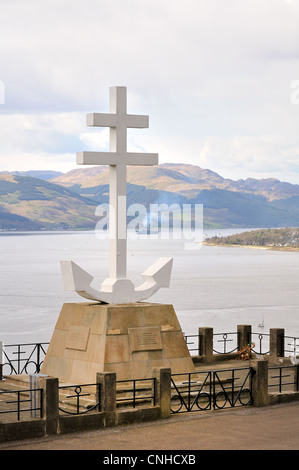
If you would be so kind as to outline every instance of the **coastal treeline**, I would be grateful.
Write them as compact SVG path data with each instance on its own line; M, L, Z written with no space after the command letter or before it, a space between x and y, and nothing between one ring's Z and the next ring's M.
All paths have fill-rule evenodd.
M224 237L220 236L215 236L205 240L205 244L220 245L230 245L249 246L266 247L274 249L299 250L299 227L294 228L261 229L259 229L240 233Z

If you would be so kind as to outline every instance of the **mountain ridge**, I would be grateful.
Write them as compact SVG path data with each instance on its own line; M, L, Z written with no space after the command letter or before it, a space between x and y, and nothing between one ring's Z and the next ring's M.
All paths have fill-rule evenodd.
M205 228L238 227L270 227L299 226L299 186L270 178L258 180L253 178L234 180L224 178L214 171L185 163L178 164L171 163L148 167L128 167L127 204L142 203L148 210L151 204L203 204ZM27 175L43 175L37 171L19 172L0 172L0 230L21 230L22 222L18 217L24 217L24 229L28 230L31 221L33 229L48 230L74 230L93 229L98 219L95 215L96 205L109 202L109 166L96 166L76 169L56 175L46 180ZM44 177L47 178L51 172L44 171Z
M224 189L234 191L239 191L263 195L269 199L278 199L290 197L292 195L299 196L299 185L283 182L277 179L272 178L258 179L251 178L235 180L224 178L214 171L189 164L183 164L165 163L157 166L142 167L136 166L132 167L128 167L128 182L133 184L137 182L147 188L180 192L203 189ZM109 166L100 166L96 167L75 169L52 179L50 181L60 185L70 187L75 184L79 184L84 188L106 184L109 182L108 174L109 170Z

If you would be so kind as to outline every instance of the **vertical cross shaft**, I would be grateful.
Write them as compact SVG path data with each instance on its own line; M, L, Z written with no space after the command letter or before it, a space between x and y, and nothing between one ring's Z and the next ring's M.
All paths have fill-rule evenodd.
M109 217L110 229L110 241L109 254L110 258L109 269L109 279L126 279L127 263L127 210L126 206L127 184L127 165L154 165L158 164L158 154L134 153L127 153L127 128L148 128L148 116L132 115L127 115L126 91L126 87L112 87L110 90L110 114L98 113L92 113L87 115L87 125L91 126L110 127L110 152L81 152L77 153L77 163L82 164L101 165L106 164L110 165L109 177L110 179L110 213Z
M110 216L110 245L109 252L110 256L109 271L109 277L116 279L125 279L127 272L127 206L126 202L127 198L127 169L125 160L117 165L111 165L109 173L110 185L110 214L112 210L113 220ZM124 87L110 88L110 113L118 116L116 127L110 127L110 152L115 152L121 155L125 155L127 151L127 129L125 119L127 110L126 95L126 90Z

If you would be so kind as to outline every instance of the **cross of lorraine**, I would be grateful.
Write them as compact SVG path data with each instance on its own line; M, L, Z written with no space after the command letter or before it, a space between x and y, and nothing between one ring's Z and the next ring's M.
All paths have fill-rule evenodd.
M61 261L61 267L65 290L75 291L81 296L87 299L116 304L136 302L147 299L161 288L169 286L173 259L165 257L159 259L142 274L143 280L142 284L136 287L127 276L127 205L126 201L127 189L127 165L158 165L158 154L146 153L137 153L127 152L127 128L149 128L149 116L127 114L127 92L126 87L110 87L110 113L93 113L87 114L87 126L110 127L110 152L102 152L85 151L77 153L77 165L109 165L109 203L110 207L109 222L109 276L101 285L100 290L92 286L93 277L72 261Z

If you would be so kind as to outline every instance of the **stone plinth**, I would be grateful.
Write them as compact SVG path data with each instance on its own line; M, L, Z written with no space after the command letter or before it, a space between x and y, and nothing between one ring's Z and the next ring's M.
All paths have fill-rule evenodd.
M55 377L61 381L75 384L94 383L97 372L115 372L118 380L147 378L152 376L152 368L163 367L170 368L173 373L194 372L195 369L183 336L176 314L172 305L145 303L124 304L120 305L110 304L71 303L63 305L40 373Z

